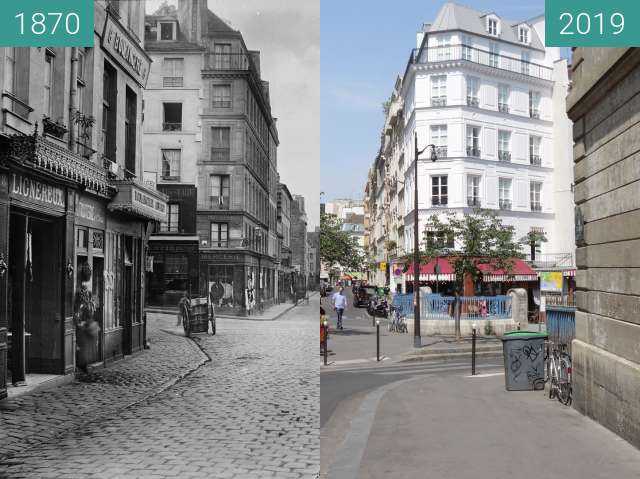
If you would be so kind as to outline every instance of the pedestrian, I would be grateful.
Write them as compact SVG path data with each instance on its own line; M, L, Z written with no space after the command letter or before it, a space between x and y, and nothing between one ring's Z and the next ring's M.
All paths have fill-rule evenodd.
M343 330L342 322L343 314L346 307L347 302L346 297L344 294L344 288L340 287L338 291L333 295L332 300L333 305L337 315L337 329Z

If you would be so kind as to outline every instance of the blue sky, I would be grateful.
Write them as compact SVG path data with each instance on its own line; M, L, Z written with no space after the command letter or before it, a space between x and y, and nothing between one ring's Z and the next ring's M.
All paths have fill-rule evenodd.
M363 196L367 172L379 148L379 135L384 120L381 104L391 93L397 75L404 73L411 48L415 48L416 34L422 24L433 20L443 1L419 0L321 0L321 191L325 193L323 202L338 198L359 198ZM544 12L544 0L526 0L500 3L493 0L466 0L459 3L484 11L492 10L501 16L515 20L527 19Z

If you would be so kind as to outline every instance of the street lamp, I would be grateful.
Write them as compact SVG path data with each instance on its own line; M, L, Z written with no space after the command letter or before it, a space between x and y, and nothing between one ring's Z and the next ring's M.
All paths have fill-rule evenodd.
M261 286L261 278L262 280L261 271L261 250L260 252L261 245L262 231L259 227L255 227L256 238L258 239L258 260L257 289L256 302L261 310L262 306L261 299L262 301Z
M430 159L434 162L437 161L436 145L432 144L427 145L421 150L418 149L418 143L417 132L414 131L414 269L414 280L413 284L414 300L414 348L421 348L420 317L419 278L420 267L419 236L418 227L419 229L418 213L418 163L419 155L423 153L429 146L432 150Z

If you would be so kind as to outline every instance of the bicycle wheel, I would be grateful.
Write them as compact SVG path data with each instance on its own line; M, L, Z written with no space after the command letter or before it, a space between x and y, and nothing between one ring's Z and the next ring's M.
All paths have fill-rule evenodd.
M566 354L565 356L561 357L559 363L559 368L558 393L557 397L560 402L565 405L569 405L572 399L571 394L571 383L570 379L571 369L571 364L570 360Z
M550 382L549 391L549 399L553 399L557 397L558 387L558 375L557 366L554 358L550 358L549 363L549 384Z

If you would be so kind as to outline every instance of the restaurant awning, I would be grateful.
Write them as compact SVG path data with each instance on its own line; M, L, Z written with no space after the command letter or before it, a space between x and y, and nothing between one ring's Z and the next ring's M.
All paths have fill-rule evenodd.
M478 265L478 269L482 272L482 276L483 282L515 282L538 281L539 277L537 272L532 269L527 263L522 260L517 258L513 258L511 270L507 271L498 267L497 265L489 263Z
M425 264L420 264L420 274L419 279L422 281L455 281L455 271L447 259L448 258L440 258L437 260L432 260ZM409 280L413 280L413 276L414 272L413 263L411 263L406 274ZM436 276L436 262L438 266L438 273Z

